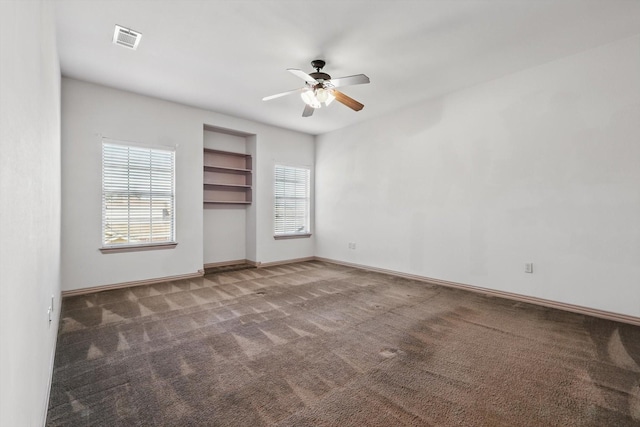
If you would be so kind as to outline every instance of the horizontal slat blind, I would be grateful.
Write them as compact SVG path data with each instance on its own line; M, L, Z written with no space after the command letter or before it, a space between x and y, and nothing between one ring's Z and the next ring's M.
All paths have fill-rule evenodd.
M154 149L103 142L103 187L102 192L103 246L138 245L174 242L174 168L175 152L171 150Z
M310 232L309 221L310 197L310 170L306 168L293 167L277 165L275 167L275 235L307 234Z

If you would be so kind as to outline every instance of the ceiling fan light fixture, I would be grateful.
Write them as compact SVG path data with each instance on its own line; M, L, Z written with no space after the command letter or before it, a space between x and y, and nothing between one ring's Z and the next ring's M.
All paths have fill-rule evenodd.
M314 91L309 89L302 92L301 95L302 100L308 105L314 108L321 108L321 102L318 100Z
M317 100L321 103L323 103L327 101L329 94L327 90L323 88L319 88L315 90L315 95Z
M317 100L327 106L335 99L335 96L332 94L330 89L320 88L318 88L315 93Z

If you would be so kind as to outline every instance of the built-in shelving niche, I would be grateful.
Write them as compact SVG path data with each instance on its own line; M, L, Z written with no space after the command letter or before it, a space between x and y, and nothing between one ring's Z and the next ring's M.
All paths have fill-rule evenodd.
M253 158L249 151L249 140L256 136L241 131L212 126L204 124L203 171L203 200L205 208L223 208L227 206L232 209L247 207L253 203Z
M204 196L203 200L205 204L234 204L239 205L252 203L252 156L248 154L238 153L206 148L204 148Z
M256 192L257 151L256 147L257 135L238 130L204 124L202 145L203 153L203 268L244 263L247 259L256 260L256 203L258 199Z

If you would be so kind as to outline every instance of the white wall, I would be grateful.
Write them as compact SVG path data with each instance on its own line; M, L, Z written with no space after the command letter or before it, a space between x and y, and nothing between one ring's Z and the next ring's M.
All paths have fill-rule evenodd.
M229 129L246 134L256 135L254 158L254 179L262 170L262 179L266 176L264 164L272 153L284 148L291 151L287 156L313 163L314 148L312 136L136 94L73 79L62 78L62 289L69 290L194 273L203 267L204 259L203 205L202 200L203 126ZM103 254L98 250L101 244L101 136L122 140L176 146L176 233L178 245L175 249ZM251 211L256 230L255 234L247 237L247 256L255 254L257 262L287 260L293 252L301 257L312 256L314 247L313 239L307 239L306 245L293 241L280 245L273 242L272 220L273 210L269 204L272 199L273 186L256 183L254 187L254 203L247 212Z
M316 151L316 212L318 237L316 255L339 260L558 301L640 317L640 83L640 37L636 36L460 91L372 121L318 137ZM526 262L534 262L535 274L523 273ZM348 250L348 241L356 242L356 250Z
M190 108L79 81L62 78L62 289L66 290L192 273L202 268L202 123L197 124L192 118L193 112ZM102 137L126 141L133 141L152 145L176 147L176 237L178 244L176 248L136 252L103 254L98 250L101 246L101 149Z
M55 42L55 32L51 5L44 1L1 1L0 7L0 181L0 425L16 427L44 425L58 323L60 291L60 72ZM51 324L47 312L53 295L55 299Z
M246 205L204 205L204 264L247 259L246 250L246 236L247 224ZM205 148L215 149L239 153L246 153L246 137L208 130L204 130L203 144Z
M256 146L257 152L254 156L254 164L257 157L257 165L254 165L254 201L259 208L256 221L257 248L256 246L258 261L265 263L309 257L314 255L315 247L314 205L312 196L311 215L311 224L312 238L305 238L274 240L274 169L276 163L295 166L311 167L312 186L314 181L314 168L315 158L314 137L306 135L306 139L310 143L302 144L297 134L283 134L279 128L267 129L257 136Z

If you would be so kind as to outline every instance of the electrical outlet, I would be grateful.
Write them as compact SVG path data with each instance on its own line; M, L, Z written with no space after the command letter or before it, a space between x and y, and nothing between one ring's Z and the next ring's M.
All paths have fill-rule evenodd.
M525 273L533 273L533 263L525 263Z

